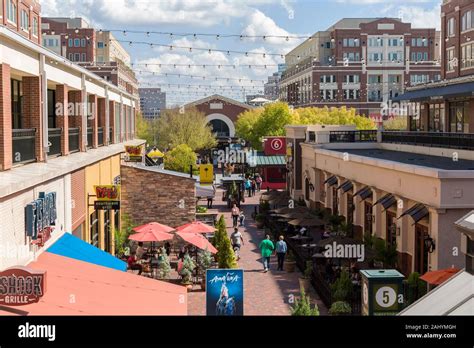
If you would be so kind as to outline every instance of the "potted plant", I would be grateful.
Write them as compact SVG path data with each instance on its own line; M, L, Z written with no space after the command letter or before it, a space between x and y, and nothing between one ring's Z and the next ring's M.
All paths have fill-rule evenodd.
M264 215L259 213L259 214L256 215L255 219L257 228L260 229L262 229L264 227L265 217Z
M199 269L202 275L201 280L201 287L204 291L205 290L206 284L206 271L211 267L212 263L212 254L207 250L203 250L205 251L200 251L198 255L198 263Z
M192 283L193 285L192 279L192 275L194 270L196 266L195 264L189 255L190 254L186 254L184 257L183 265L180 274L182 277L182 284L187 286L188 291L192 289Z
M296 263L294 255L292 251L289 251L285 260L284 267L286 272L290 273L294 272L296 267Z
M295 305L294 305L291 310L293 316L319 316L319 310L316 304L312 309L309 296L305 296L305 291L302 287L300 290L300 299L296 299L295 301Z
M160 260L158 266L158 273L160 278L162 279L166 279L169 275L171 272L171 268L169 258L164 247L163 246L160 250Z
M332 304L329 310L329 314L335 316L345 315L349 315L352 313L352 309L349 303L348 303L344 301L337 301L333 303Z
M312 261L308 260L307 262L306 260L306 266L304 271L303 276L300 280L301 287L305 289L305 291L308 291L310 287L310 282L312 271Z

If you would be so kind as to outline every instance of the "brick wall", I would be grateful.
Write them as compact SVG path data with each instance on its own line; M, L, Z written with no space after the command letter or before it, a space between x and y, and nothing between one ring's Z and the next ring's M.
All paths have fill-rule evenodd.
M25 124L25 128L36 128L36 134L35 149L37 161L39 162L44 160L43 149L43 141L42 126L43 122L41 112L41 78L36 76L29 77L23 77L22 81L23 91L23 108Z
M12 128L11 103L10 66L5 64L0 64L0 170L6 170L11 168L12 164Z
M126 165L121 165L121 210L122 214L128 214L134 223L138 225L154 221L174 227L187 223L195 219L195 180L188 178L158 172L148 169L130 167ZM178 208L180 199L184 200L184 208Z

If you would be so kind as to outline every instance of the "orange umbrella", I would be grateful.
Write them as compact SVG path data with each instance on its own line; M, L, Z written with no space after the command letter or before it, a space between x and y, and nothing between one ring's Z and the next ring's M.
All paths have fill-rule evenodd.
M455 274L460 271L459 269L455 268L450 268L446 269L427 272L419 278L421 279L428 283L432 285L439 285L446 281L447 280Z
M161 224L157 222L152 222L133 228L134 229L132 230L138 233L150 231L160 232L169 233L175 231L175 229L169 226Z
M134 234L128 237L131 241L132 240L140 242L157 242L169 240L173 239L173 235L169 233L156 231L150 229L139 233Z
M193 245L202 250L206 250L212 253L212 254L216 254L217 253L217 249L202 235L197 233L181 232L177 232L176 234L180 237L186 242Z
M208 233L212 233L216 231L216 228L213 227L203 223L200 221L194 221L192 222L178 227L175 229L179 232L188 233L200 233L204 234Z

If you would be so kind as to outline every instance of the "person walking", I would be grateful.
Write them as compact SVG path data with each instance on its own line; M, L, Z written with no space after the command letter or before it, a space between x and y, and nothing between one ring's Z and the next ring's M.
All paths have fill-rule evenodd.
M237 259L237 262L240 258L240 249L243 244L244 246L244 242L243 237L241 233L238 229L239 228L234 228L234 232L231 235L231 237L232 247L236 255Z
M240 226L244 226L245 216L244 211L242 210L240 211L239 220L239 224Z
M278 270L283 271L284 262L285 256L288 250L286 242L284 241L284 237L282 234L279 238L279 240L276 244L276 251L278 262Z
M256 182L253 178L253 180L251 180L251 186L252 196L255 196L256 188Z
M269 271L270 265L270 259L274 249L275 249L273 242L270 240L270 236L266 234L266 238L260 243L259 247L261 251L263 264L265 273Z
M245 182L245 189L247 190L248 196L249 197L251 197L252 189L252 187L251 182L249 178L247 178Z
M238 224L238 219L240 214L240 210L235 203L234 205L233 203L233 207L231 212L233 221L233 227L236 228Z
M255 182L256 181L257 188L257 192L260 192L261 191L262 177L261 179L260 175L257 175Z

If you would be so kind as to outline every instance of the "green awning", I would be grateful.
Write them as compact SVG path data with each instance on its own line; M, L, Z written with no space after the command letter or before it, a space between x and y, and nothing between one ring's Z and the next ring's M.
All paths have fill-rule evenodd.
M256 165L259 166L285 166L286 164L286 160L285 156L281 155L279 155L267 156L258 154L256 160Z

